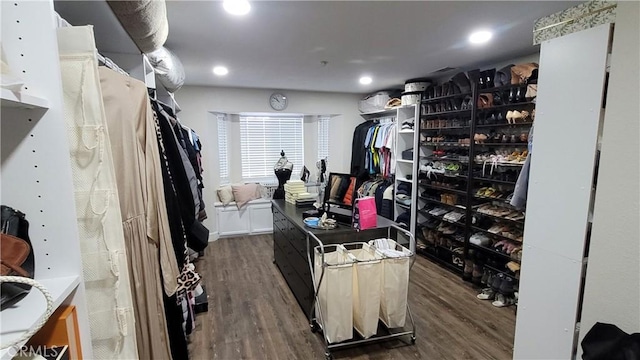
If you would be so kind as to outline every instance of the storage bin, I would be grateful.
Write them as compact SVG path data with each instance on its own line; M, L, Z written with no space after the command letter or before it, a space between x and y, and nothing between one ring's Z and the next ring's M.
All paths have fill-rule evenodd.
M364 338L368 338L376 334L377 330L380 308L380 288L382 272L382 262L383 256L372 246L366 243L351 243L349 244L343 244L354 261L353 278L353 325L357 332Z
M408 149L401 152L401 158L404 160L413 160L413 148L409 149Z
M419 103L422 97L423 91L418 91L420 92L408 92L402 93L402 99L401 97L402 104L403 106L416 104Z
M349 257L345 248L340 245L325 245L324 270L324 275L320 278L323 270L322 257L318 246L314 248L314 284L316 289L320 280L320 286L318 290L318 301L316 305L316 313L321 314L321 325L329 343L335 343L351 339L353 335L353 260Z
M421 78L419 79L411 79L406 81L404 91L407 92L424 92L431 84L431 82L427 79Z
M400 97L401 93L399 90L387 90L383 91L379 91L368 95L363 98L359 103L358 107L360 112L365 113L373 112L377 111L384 110L385 106L390 99Z
M410 263L413 253L408 249L400 245L395 241L391 239L377 239L370 242L383 256L382 265L381 291L380 298L380 318L388 328L399 328L405 326L406 316L409 277Z

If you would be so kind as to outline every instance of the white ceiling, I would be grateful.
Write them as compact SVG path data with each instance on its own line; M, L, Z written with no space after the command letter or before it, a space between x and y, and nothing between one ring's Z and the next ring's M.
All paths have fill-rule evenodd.
M199 1L166 1L170 30L166 47L176 53L186 67L186 84L195 85L307 90L362 93L403 84L406 79L424 76L447 66L463 68L493 63L534 53L538 49L531 45L533 23L536 19L570 7L580 2L556 1L331 1L252 1L252 11L244 17L231 16L223 10L221 2ZM80 2L73 1L67 4L56 2L56 9L63 7L66 11L57 10L74 25L80 24L70 18L87 17L90 10L81 8ZM485 46L471 46L466 42L470 32L481 27L495 31L493 40ZM96 39L99 49L107 48L112 51L124 42L112 33L102 34L96 23ZM227 66L230 72L225 78L212 75L212 67L218 64ZM359 85L358 80L364 73L374 78L372 85ZM93 14L94 18L103 18L103 14ZM328 65L322 66L320 61L328 61Z

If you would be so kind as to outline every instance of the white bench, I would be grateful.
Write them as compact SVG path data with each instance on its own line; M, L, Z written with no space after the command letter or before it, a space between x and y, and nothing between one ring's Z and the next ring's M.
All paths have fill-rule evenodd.
M226 237L272 233L273 229L273 220L270 199L257 199L249 202L239 210L238 209L235 202L231 202L229 205L225 206L219 201L214 204L216 216L216 223L217 237Z

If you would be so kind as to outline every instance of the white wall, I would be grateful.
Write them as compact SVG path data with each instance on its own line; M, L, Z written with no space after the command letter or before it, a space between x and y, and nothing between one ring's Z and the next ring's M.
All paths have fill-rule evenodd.
M269 113L274 111L270 108L268 100L273 90L257 89L185 86L176 93L176 100L182 109L178 116L183 123L192 128L200 135L203 148L204 183L205 187L204 195L209 217L204 223L211 232L215 232L213 208L213 203L217 201L215 191L218 186L218 159L217 128L215 117L211 112L218 112L234 114L245 112ZM357 94L293 91L284 91L289 101L288 108L283 112L308 115L305 119L305 165L314 173L315 168L317 145L317 124L314 115L332 114L330 129L330 150L329 171L342 172L349 172L350 168L353 128L363 121L357 108L358 101L362 96ZM229 131L229 162L237 164L240 160L239 127L236 116L232 116ZM241 180L238 166L231 166L231 182ZM300 168L296 168L294 176L298 174Z
M611 59L610 76L603 132L599 172L595 201L594 216L583 304L580 341L596 322L612 323L629 333L640 332L640 241L638 220L640 216L639 198L640 166L639 118L640 78L640 28L638 21L640 14L640 2L618 2L617 14Z

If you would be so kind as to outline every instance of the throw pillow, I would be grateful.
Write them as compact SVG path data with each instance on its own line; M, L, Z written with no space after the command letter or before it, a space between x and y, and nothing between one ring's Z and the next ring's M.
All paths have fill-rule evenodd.
M221 186L217 191L217 194L219 199L223 204L225 206L234 201L234 196L232 188L232 186L228 185L223 185L225 186Z
M238 209L240 209L247 203L252 200L260 198L260 194L258 188L259 184L246 184L242 185L232 185L233 195L235 199Z

